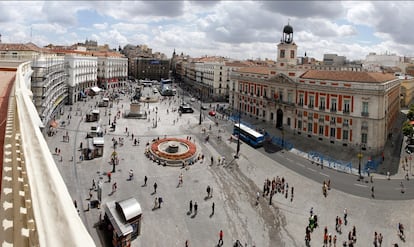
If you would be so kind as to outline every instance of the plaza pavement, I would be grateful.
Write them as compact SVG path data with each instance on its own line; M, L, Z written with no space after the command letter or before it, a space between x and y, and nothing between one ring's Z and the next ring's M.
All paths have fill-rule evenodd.
M104 115L105 108L101 108L101 124L106 128L104 157L92 160L79 162L79 143L83 141L90 127L97 123L85 123L80 114L74 114L79 107L83 117L86 111L94 107L99 97L72 106L70 125L60 126L55 136L45 137L53 154L56 147L62 150L62 162L55 154L56 163L73 199L78 201L79 214L98 246L104 246L100 239L97 225L103 207L83 211L87 208L89 189L92 186L92 179L103 181L102 204L112 200L121 200L134 196L141 205L143 212L141 235L132 243L132 246L184 246L185 240L189 240L190 246L217 246L219 230L224 230L224 246L231 246L238 239L249 246L304 246L305 227L308 224L309 211L312 206L318 216L319 226L312 234L311 246L322 246L323 227L327 226L332 235L336 234L334 229L336 215L342 216L343 208L347 208L349 225L343 227L343 235L338 235L338 247L355 224L357 230L357 246L372 246L374 231L381 232L384 236L383 246L391 246L396 241L400 246L412 246L413 238L409 232L413 232L412 200L405 201L382 201L352 196L333 189L328 192L328 197L324 198L321 193L321 184L297 174L243 143L241 146L240 159L232 160L237 144L218 140L217 135L227 136L229 133L218 133L218 129L206 115L201 126L198 123L198 113L183 114L175 126L172 120L177 119L178 113L171 113L171 107L179 108L177 99L175 105L170 107L169 115L165 110L169 107L168 103L150 103L150 110L157 106L160 119L157 128L152 128L152 121L120 118L117 122L116 132L109 132L107 127L109 114ZM200 150L208 159L202 164L199 162L185 170L176 167L160 166L150 161L144 155L145 143L158 136L192 136ZM269 205L268 198L261 197L258 206L255 205L255 192L262 191L264 179L283 176L289 184L295 188L293 203L278 194L273 197L273 205ZM111 184L105 182L108 179L102 174L112 170L112 166L109 164L112 138L124 137L125 144L117 149L121 162L112 176L112 182L117 182L118 190L111 195ZM404 245L397 239L397 222L404 222L407 241ZM124 111L128 108L128 96L124 96L119 104L111 109L112 119L116 110ZM189 200L198 201L198 214L194 217L187 215ZM226 165L209 165L209 158L212 155L216 162L218 156L226 156ZM131 133L140 139L140 146L134 146L131 137L128 138L124 132L126 125ZM164 202L161 209L152 210L155 196L163 196ZM210 141L207 144L201 131L202 126L207 129L211 124ZM207 184L213 188L213 198L205 200ZM182 187L177 188L178 177L182 171L185 179ZM65 106L64 114L60 118L66 122L70 106ZM69 143L63 142L63 136L67 130L70 137ZM127 180L130 168L134 170L134 180ZM156 195L151 195L154 181L158 186ZM144 175L148 176L148 186L142 188ZM210 217L211 205L215 201L215 214ZM309 162L301 158L295 158L305 166L309 165ZM225 125L232 124L221 122L219 129L226 129ZM294 159L286 153L288 159ZM96 199L96 193L93 193L93 199ZM150 119L154 117L151 111Z

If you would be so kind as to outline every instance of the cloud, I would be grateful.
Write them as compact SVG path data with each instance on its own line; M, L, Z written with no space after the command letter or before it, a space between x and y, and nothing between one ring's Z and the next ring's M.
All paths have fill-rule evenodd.
M40 33L44 33L46 32L54 34L64 34L68 31L67 30L64 26L54 23L43 23L41 24L33 24L32 27L33 31Z
M344 13L341 2L335 1L263 1L262 8L273 13L277 13L285 16L289 18L292 17L302 18L319 17L329 19L340 18Z
M99 23L93 24L93 26L95 29L102 30L107 29L108 25L108 23L104 22L106 23Z

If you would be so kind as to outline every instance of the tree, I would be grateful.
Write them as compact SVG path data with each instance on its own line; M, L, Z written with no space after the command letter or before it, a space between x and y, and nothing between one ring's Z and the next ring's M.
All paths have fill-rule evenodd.
M413 127L410 123L410 121L407 121L403 123L402 131L405 136L412 137L414 133L414 131Z

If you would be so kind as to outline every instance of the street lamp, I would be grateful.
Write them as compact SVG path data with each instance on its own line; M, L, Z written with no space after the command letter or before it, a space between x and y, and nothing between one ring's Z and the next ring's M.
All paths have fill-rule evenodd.
M203 124L202 123L202 98L201 89L200 91L200 110L199 121L199 125Z
M155 113L156 115L154 128L157 128L157 110Z
M361 168L361 161L363 156L362 153L362 145L360 145L360 149L358 154L357 156L359 161L358 168L358 172L359 176L358 181L362 179Z
M282 134L282 149L284 149L284 132L283 128L281 132Z

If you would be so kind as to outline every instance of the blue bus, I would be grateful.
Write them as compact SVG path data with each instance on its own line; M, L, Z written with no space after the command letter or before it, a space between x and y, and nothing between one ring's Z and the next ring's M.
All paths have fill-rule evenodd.
M241 123L235 123L233 131L233 135L238 136L242 140L248 144L256 148L262 146L264 141L264 135L256 131Z

